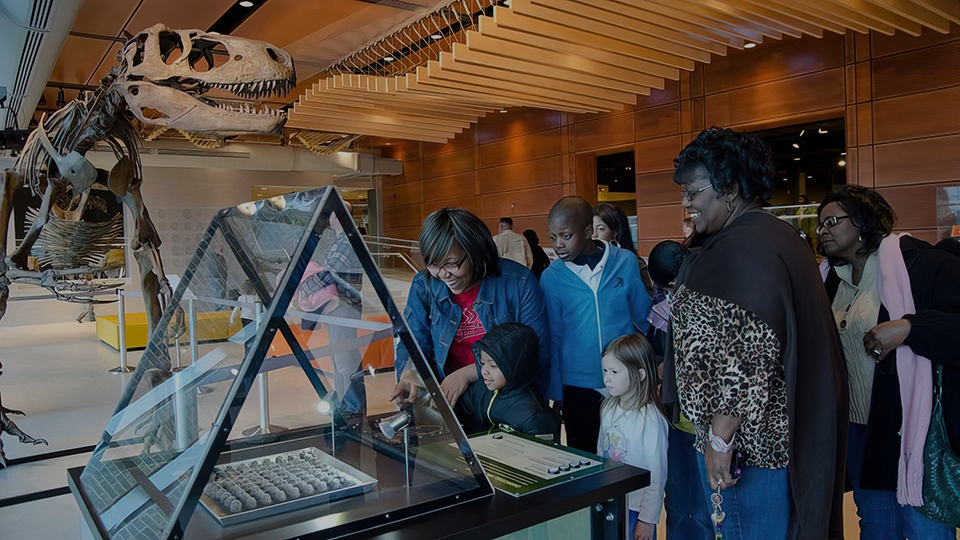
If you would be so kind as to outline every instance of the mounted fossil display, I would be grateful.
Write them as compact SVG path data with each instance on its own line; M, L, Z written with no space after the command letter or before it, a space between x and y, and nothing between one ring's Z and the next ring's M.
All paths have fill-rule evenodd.
M170 30L159 23L131 38L118 53L118 65L101 80L98 88L41 120L37 129L30 135L14 167L5 171L0 181L0 237L5 239L15 192L23 184L42 199L39 213L24 240L8 258L0 252L0 318L5 314L10 282L32 283L56 290L58 277L95 272L97 268L29 270L26 262L32 251L49 236L68 236L71 241L48 239L46 246L68 246L72 260L82 260L89 250L97 249L97 242L76 242L85 235L81 223L91 188L108 189L131 210L135 227L130 247L138 264L149 331L153 331L172 292L164 274L159 249L161 241L141 196L142 168L138 149L140 142L135 120L151 127L179 130L200 141L214 141L241 134L279 133L285 121L285 113L264 106L260 108L247 104L234 106L218 103L203 95L216 87L248 100L286 93L294 87L296 79L292 58L286 51L267 43L194 30ZM83 155L99 142L109 145L118 161L110 171L97 169ZM6 432L28 437L17 429L0 404L0 421ZM55 220L57 227L53 234L40 234ZM74 220L57 218L68 210ZM65 200L71 207L54 211ZM0 447L0 467L4 463Z

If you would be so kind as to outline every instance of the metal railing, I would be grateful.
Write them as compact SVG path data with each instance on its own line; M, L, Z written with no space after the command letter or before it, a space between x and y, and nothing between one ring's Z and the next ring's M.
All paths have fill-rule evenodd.
M419 249L418 241L376 236L364 236L363 238L369 249L381 272L409 275L409 280L424 267L423 259Z

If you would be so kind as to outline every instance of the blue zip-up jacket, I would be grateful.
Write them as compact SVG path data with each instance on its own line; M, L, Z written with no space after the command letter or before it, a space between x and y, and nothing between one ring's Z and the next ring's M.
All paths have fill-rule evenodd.
M643 285L636 256L632 252L607 244L605 249L609 250L604 266L597 294L561 260L556 260L541 274L540 285L543 291L549 320L551 344L550 378L547 391L547 398L558 401L563 399L563 385L595 389L603 387L601 356L603 348L611 341L624 335L646 331L650 327L647 318L653 304Z
M549 376L550 338L543 296L535 275L524 266L513 261L500 258L501 271L499 275L489 275L482 281L474 308L486 332L500 324L508 322L520 323L531 327L539 337L540 349L539 353L538 386L545 392ZM434 369L438 379L442 381L445 375L444 368L452 342L461 321L462 309L451 299L449 289L441 280L433 278L424 270L419 272L413 279L404 312L404 316L427 361ZM395 358L395 370L399 378L410 356L404 346L398 342Z

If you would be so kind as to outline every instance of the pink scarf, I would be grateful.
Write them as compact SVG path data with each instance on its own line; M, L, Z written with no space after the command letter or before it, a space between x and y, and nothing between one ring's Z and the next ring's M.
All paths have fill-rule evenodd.
M898 474L897 500L901 505L922 506L923 462L924 445L932 414L932 369L930 360L914 353L910 347L904 344L897 348L897 364L902 410L901 443ZM916 312L909 277L900 246L900 235L892 234L883 239L878 250L879 262L878 280L880 301L886 308L892 320L897 320ZM830 269L829 262L825 260L820 265L821 275L825 282Z

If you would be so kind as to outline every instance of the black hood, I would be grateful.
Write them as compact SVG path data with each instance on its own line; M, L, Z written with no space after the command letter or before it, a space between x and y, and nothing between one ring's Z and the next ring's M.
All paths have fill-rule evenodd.
M517 323L504 323L491 329L479 340L474 345L474 354L479 366L480 351L486 352L495 361L505 378L505 384L501 391L525 389L537 380L539 367L539 341L536 332L531 328L525 325Z

